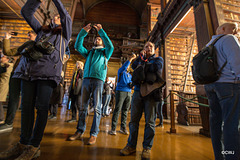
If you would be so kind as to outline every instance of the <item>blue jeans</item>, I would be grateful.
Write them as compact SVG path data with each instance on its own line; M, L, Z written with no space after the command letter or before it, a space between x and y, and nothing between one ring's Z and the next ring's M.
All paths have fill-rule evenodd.
M30 81L22 80L21 83L21 91L22 95L21 104L22 111L21 112L21 129L20 142L21 144L30 145L34 145L32 146L37 147L39 146L42 139L45 128L47 122L48 116L49 103L50 99L55 83L54 81L42 80ZM34 122L35 106L37 110L37 115L34 130L33 129Z
M105 95L107 94L103 95L103 106L102 111L103 111L102 115L108 115L108 107L111 99L111 95Z
M163 125L163 120L162 107L164 103L163 99L162 101L159 102L157 109L158 110L157 113L158 113L160 122L158 123L161 125Z
M210 130L212 142L215 158L217 160L224 160L224 156L226 160L239 160L240 158L240 101L240 84L228 83L214 83L212 84L205 85L205 88L209 103L210 107ZM233 154L223 154L227 151L235 152Z
M86 125L85 120L87 115L88 107L88 103L91 93L93 98L94 116L92 126L90 131L90 135L93 136L97 137L99 130L99 126L101 118L101 111L102 97L103 85L103 81L98 79L84 79L82 85L81 93L82 97L79 113L79 119L77 127L77 132L83 134L86 129Z
M130 135L129 136L127 145L133 148L136 148L137 143L139 126L139 122L142 116L142 113L145 112L145 126L144 135L143 148L147 149L151 149L153 144L153 141L155 133L155 127L156 113L156 109L159 102L157 102L151 97L146 98L148 99L143 99L141 96L139 91L134 91L133 98L132 96L131 111L131 120L129 124Z

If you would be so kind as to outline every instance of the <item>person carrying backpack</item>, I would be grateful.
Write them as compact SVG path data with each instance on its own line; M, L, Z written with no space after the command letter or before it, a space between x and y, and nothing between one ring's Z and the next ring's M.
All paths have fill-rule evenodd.
M210 129L211 137L215 158L217 160L239 160L240 158L240 100L240 45L238 40L235 34L237 34L238 26L236 23L225 23L218 27L216 33L207 45L211 44L214 40L220 36L225 35L216 42L214 46L216 50L217 54L217 61L219 69L227 62L223 68L220 76L218 80L212 83L205 84L205 88L209 103L210 109Z

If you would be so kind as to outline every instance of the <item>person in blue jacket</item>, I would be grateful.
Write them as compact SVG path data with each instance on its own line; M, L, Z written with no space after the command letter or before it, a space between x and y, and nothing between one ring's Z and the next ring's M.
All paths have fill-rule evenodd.
M93 26L97 31L100 36L95 38L94 45L89 52L83 45L84 38L85 38L92 27L91 24L89 24L83 28L78 35L75 44L75 48L80 54L86 58L84 70L83 80L81 92L82 97L81 102L82 102L80 107L79 115L79 119L77 127L77 130L73 136L69 137L69 140L75 140L81 137L84 132L86 128L86 124L85 120L87 115L88 105L88 101L92 93L93 98L94 110L94 115L92 125L90 132L90 137L88 143L86 143L90 145L95 143L99 130L99 126L101 118L101 111L102 97L103 85L105 81L107 72L107 64L112 54L114 49L113 45L111 41L103 29L101 24L97 24ZM104 48L103 43L105 46Z
M136 58L136 56L134 53L130 58L130 59L126 61L118 71L118 78L116 90L116 105L113 113L112 120L111 131L107 132L111 135L116 135L116 128L120 111L121 111L121 124L120 133L127 135L129 134L126 128L127 114L130 107L131 99L131 93L132 75L127 71L129 67L132 60Z
M144 112L145 120L145 125L143 145L142 155L142 159L150 159L150 151L152 147L155 133L156 108L159 102L154 98L160 96L157 92L152 92L144 98L141 94L142 88L140 87L148 82L143 83L138 83L134 88L134 93L132 98L131 107L131 119L129 125L130 134L128 138L128 142L126 146L120 151L120 154L126 156L136 152L137 141L138 139L139 122L142 116L143 111ZM145 75L152 72L155 76L157 82L161 80L162 71L163 67L163 57L155 57L155 46L152 42L147 42L144 47L144 48L141 52L139 57L133 62L132 67L135 71L140 65L148 63L149 67L147 71L145 71ZM135 74L133 74L134 79ZM146 76L146 80L148 77Z
M52 23L47 26L42 26L38 20L34 16L34 14L40 5L42 0L28 0L21 9L21 13L24 18L37 35L35 42L38 41L43 37L52 37L47 41L55 46L55 50L50 55L43 52L43 57L35 61L29 59L29 58L22 56L19 64L14 73L13 78L21 78L21 91L22 95L21 104L21 130L20 141L12 148L7 151L0 154L0 159L16 158L21 159L32 159L40 156L40 143L42 139L48 117L49 101L54 87L58 85L61 80L61 74L63 62L63 56L71 36L72 30L72 21L70 16L62 4L61 0L52 0L56 7L59 14L55 16ZM38 110L34 127L34 106Z

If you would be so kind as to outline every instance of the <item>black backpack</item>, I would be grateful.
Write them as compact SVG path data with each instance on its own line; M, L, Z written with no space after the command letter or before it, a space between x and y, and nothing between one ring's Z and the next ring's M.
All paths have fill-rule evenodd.
M214 46L214 45L220 38L224 36L224 35L217 37L209 46L207 46L200 50L200 52L195 56L194 56L192 61L193 63L192 70L193 78L197 84L207 84L212 83L218 80L221 74L222 70L225 66L227 64L227 60L220 69L219 71L218 69L217 56L217 52L215 47Z

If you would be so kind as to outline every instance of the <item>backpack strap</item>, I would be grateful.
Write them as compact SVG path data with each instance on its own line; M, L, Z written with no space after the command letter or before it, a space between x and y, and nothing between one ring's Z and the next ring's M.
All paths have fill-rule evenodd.
M224 36L226 35L222 35L218 37L209 45L215 45L215 44L218 40Z
M214 45L218 40L224 36L226 35L222 35L218 37L209 45L215 46ZM227 63L227 59L226 61L223 65L218 72L219 73L221 73L223 69L226 65Z

